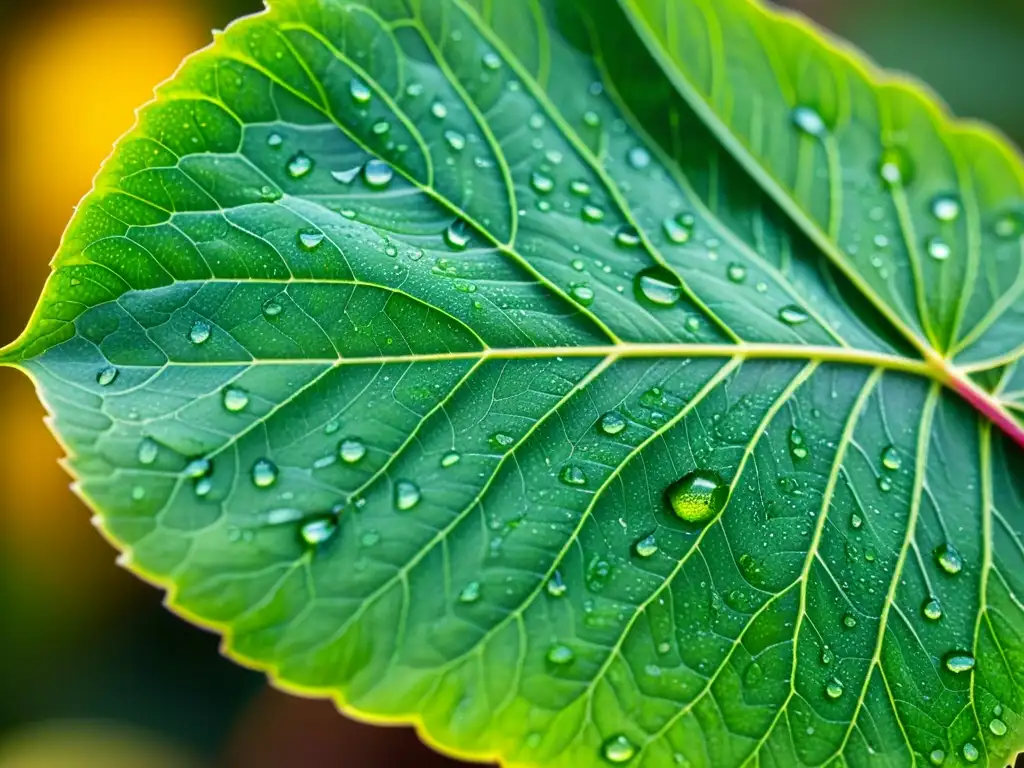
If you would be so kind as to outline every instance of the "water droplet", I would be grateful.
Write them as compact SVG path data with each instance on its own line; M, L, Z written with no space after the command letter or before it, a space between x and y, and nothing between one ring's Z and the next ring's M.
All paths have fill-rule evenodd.
M860 529L863 525L863 519L856 513L852 513L850 520L851 527L855 529Z
M828 698L835 700L842 696L844 689L842 682L836 678L832 678L826 685L825 692Z
M439 101L435 101L431 106L431 114L438 119L445 119L448 115L448 110L445 104Z
M212 491L212 480L208 477L203 477L198 479L197 479L194 485L194 493L199 497L205 497Z
M634 280L634 292L640 303L662 308L674 306L680 300L682 288L679 279L669 270L660 266L654 266L646 269L637 274Z
M487 52L482 59L483 66L487 69L494 71L501 67L502 61L500 57L495 52Z
M191 461L187 464L183 471L184 476L191 479L198 479L212 474L212 464L210 460L205 458L199 458Z
M550 176L534 171L531 175L531 186L536 193L543 194L547 194L553 191L555 184L554 180Z
M881 492L888 493L892 488L892 483L888 477L884 477L884 476L879 478L877 482L877 486Z
M998 218L994 223L993 230L997 237L1001 239L1007 240L1019 237L1024 231L1024 217L1013 213L1008 213Z
M309 156L300 151L289 160L286 169L289 176L294 179L299 179L309 174L312 170L314 166L314 161Z
M887 469L893 471L898 471L901 467L902 461L899 453L895 446L890 445L884 449L881 455L881 461L883 466Z
M689 473L668 487L666 495L670 507L679 518L690 523L704 523L720 512L728 499L729 487L721 477L710 471L696 470Z
M979 759L980 755L979 751L973 743L967 741L962 748L962 754L967 761L973 763Z
M989 726L990 732L996 736L1004 736L1007 732L1008 729L1005 723L1001 719L995 718L990 721Z
M314 250L322 243L325 238L324 232L300 232L298 236L300 245L306 250Z
M260 459L253 465L251 473L253 483L259 488L267 488L271 486L276 482L278 475L278 469L274 463L267 459Z
M822 136L826 131L826 126L824 121L820 114L815 110L806 106L796 106L791 113L791 118L793 123L797 129L806 134L813 136Z
M975 659L973 655L968 652L961 652L957 651L949 654L945 657L945 665L948 670L953 673L958 674L969 672L975 668Z
M283 311L283 307L276 299L272 298L263 304L262 311L265 317L270 318L277 317Z
M959 552L950 543L944 543L935 549L934 554L937 563L944 572L951 575L959 574L963 568L963 560Z
M951 246L941 237L936 236L929 238L926 242L926 249L929 256L938 261L945 261L951 256L952 252Z
M647 168L651 162L651 156L647 149L643 147L634 147L627 153L627 160L630 166L636 170L642 170Z
M376 135L381 136L389 132L391 127L389 121L381 120L374 123L371 127L372 132Z
M473 603L479 600L481 596L481 585L479 581L471 581L460 591L459 600L462 603Z
M397 509L403 511L408 511L417 505L421 499L421 492L418 486L410 480L400 480L395 483L394 502Z
M491 447L496 451L505 452L505 450L514 444L515 440L513 436L500 432L498 432L491 435L488 440Z
M791 455L796 459L805 459L808 455L808 450L805 443L805 439L801 431L797 427L792 427L789 432L789 442Z
M937 598L932 597L926 600L922 607L922 613L928 620L936 621L942 618L943 614L943 610L941 604Z
M350 184L363 170L363 165L359 165L346 170L331 171L331 176L340 183L345 184Z
M884 150L879 165L879 174L885 183L892 186L909 184L913 177L913 163L909 156L902 148L893 147Z
M457 464L461 459L461 455L457 452L453 451L449 451L441 458L440 462L441 468L449 468Z
M552 577L548 581L546 587L548 594L553 597L561 597L565 595L567 588L563 581L559 571L555 571Z
M583 469L579 466L570 464L565 466L561 471L559 476L561 481L567 485L574 486L585 486L588 481Z
M607 435L612 436L621 433L627 425L626 421L619 413L612 411L603 415L599 423L599 427L600 431Z
M118 369L112 366L108 366L100 371L96 376L96 380L99 386L109 386L117 377L119 373Z
M146 437L142 440L139 446L137 456L140 463L144 465L152 465L158 457L159 449L158 443L151 438Z
M585 125L592 128L598 128L601 124L601 118L595 111L586 111L583 116L583 121Z
M470 235L469 226L463 219L458 219L448 226L444 233L444 239L449 248L455 251L461 251L466 249L470 240Z
M845 628L852 629L857 626L857 620L855 616L847 612L842 619L842 623Z
M929 757L930 762L934 765L938 766L942 765L945 759L945 752L941 749L935 749L930 752Z
M273 148L277 148L282 145L284 140L282 136L279 133L273 132L268 135L267 140L267 145Z
M728 266L727 272L727 276L730 281L734 283L741 283L746 279L747 273L747 267L738 263L733 263Z
M570 288L570 294L573 299L582 306L587 307L593 304L595 297L593 289L588 284L576 284Z
M350 81L350 93L354 101L359 104L365 104L369 103L372 97L372 92L367 84L358 79L354 78Z
M453 130L446 130L444 133L444 137L448 145L453 151L460 152L466 147L467 141L465 135Z
M338 525L336 518L332 515L326 515L313 518L304 523L300 528L300 537L307 545L313 547L321 545L325 543L333 537L337 531Z
M363 175L365 183L374 188L383 188L389 185L393 178L394 174L392 167L385 162L377 158L373 158L367 162L363 168Z
M622 764L630 761L636 755L636 748L625 735L616 735L605 741L602 747L602 754L607 761L617 764Z
M360 539L360 542L362 546L367 548L375 546L381 541L381 535L378 531L372 530L364 532Z
M641 238L636 228L630 225L624 225L616 232L615 241L619 246L629 248L638 247L641 243Z
M572 663L575 657L573 650L565 645L559 644L551 647L548 651L546 657L548 662L557 666L564 666Z
M192 344L196 345L200 345L208 341L211 336L211 326L207 323L198 319L192 326L189 332L189 339Z
M581 197L585 197L591 195L591 188L590 184L582 180L574 180L570 182L570 190L572 194Z
M591 223L597 223L603 221L605 217L605 213L603 209L593 204L585 204L581 210L581 215L584 221Z
M832 650L826 646L822 651L821 656L821 663L827 666L832 664L835 660L835 656Z
M658 545L654 534L651 534L635 542L634 549L636 555L642 558L646 558L655 554L658 550Z
M779 319L786 324L793 326L801 324L805 322L809 319L808 313L800 307L793 305L788 305L779 310L778 315Z
M365 444L360 440L356 438L348 438L340 442L338 450L339 457L346 463L351 465L356 463L363 459L367 452Z
M961 206L959 201L955 197L948 195L941 195L933 199L931 206L932 215L937 219L944 222L951 222L957 219L961 212Z

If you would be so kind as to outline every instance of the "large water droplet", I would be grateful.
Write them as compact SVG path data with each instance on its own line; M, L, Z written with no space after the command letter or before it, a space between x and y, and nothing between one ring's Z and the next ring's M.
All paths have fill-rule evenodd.
M298 236L299 243L304 250L314 250L322 243L325 238L324 232L300 232Z
M642 303L650 306L663 308L673 306L679 302L682 289L679 279L669 270L660 266L654 266L646 269L637 274L634 280L634 292L638 300Z
M952 247L941 237L936 236L928 239L925 244L928 255L933 259L939 261L945 261L952 255Z
M792 111L791 115L792 121L798 130L806 134L813 136L822 136L826 131L826 125L820 114L815 110L806 106L797 106Z
M564 666L573 662L575 655L573 651L569 646L562 644L558 644L551 647L548 651L546 657L548 662L556 666Z
M400 480L395 483L394 500L395 505L398 510L405 511L412 509L421 501L421 492L418 486L414 482L407 480Z
M369 103L372 97L372 92L367 84L358 79L354 78L350 81L350 93L354 101L359 104L365 104Z
M278 475L278 469L274 463L267 459L261 459L254 463L251 473L253 483L259 488L267 488L271 486L276 482Z
M828 698L835 700L841 697L844 691L844 688L842 682L836 678L833 678L828 681L825 688L825 692Z
M662 225L666 236L672 243L679 244L683 244L687 242L691 239L694 220L693 216L689 214L681 214L675 217L669 217L664 220Z
M597 223L603 221L605 217L605 213L603 209L598 206L591 204L585 204L581 210L581 215L584 221L591 223Z
M336 533L338 526L336 517L332 515L326 515L313 518L303 523L300 529L300 538L309 546L318 546L323 544L330 540Z
M968 762L973 763L979 759L980 753L977 747L972 742L966 742L961 750L964 757Z
M276 317L281 314L283 308L280 302L275 297L265 302L262 307L262 312L266 318L271 318Z
M461 459L461 455L455 451L449 451L443 455L440 461L440 466L443 468L449 468L456 465Z
M469 226L465 221L458 219L448 226L444 233L444 239L449 248L455 251L461 251L466 249L470 240L470 235Z
M617 230L615 237L615 241L619 246L627 248L633 248L641 245L641 238L636 228L630 225L624 225Z
M1004 736L1008 730L1007 725L1001 719L995 718L989 722L989 728L992 734L996 736Z
M854 629L857 625L857 618L852 614L848 613L843 616L842 621L843 626L848 629Z
M479 581L471 581L460 591L459 600L462 603L473 603L479 600L481 596L481 585Z
M445 104L439 101L435 101L431 106L431 114L438 119L445 119L448 115L448 110Z
M368 186L375 188L383 188L389 185L394 176L394 172L391 166L382 160L377 158L373 158L367 162L363 168L363 174L364 180Z
M289 160L286 169L289 176L294 179L299 179L309 174L312 170L314 166L314 161L309 156L300 151Z
M636 755L636 747L625 735L616 735L605 741L602 747L602 754L607 761L617 764L622 764L631 760Z
M357 438L348 438L340 442L338 450L339 457L347 464L354 464L363 459L367 452L365 444Z
M208 341L211 336L211 326L207 323L201 320L196 320L189 331L189 339L192 344L196 345L200 345Z
M626 421L619 413L612 411L603 415L598 425L601 432L607 435L612 436L619 434L626 428Z
M267 145L272 148L278 148L283 145L284 140L280 133L273 132L268 135L267 140Z
M225 410L234 413L240 412L246 408L250 401L249 396L244 390L234 387L230 387L225 389L222 395L222 400Z
M936 598L933 597L926 600L922 607L922 612L925 617L926 618L932 621L936 621L942 618L943 614L943 610L940 601Z
M937 563L944 572L951 575L959 574L963 568L963 558L953 545L945 543L935 549L934 554Z
M146 437L142 440L139 446L137 456L140 463L144 465L152 465L157 459L159 451L159 445L151 438Z
M548 194L553 191L555 184L554 180L550 176L534 171L531 175L531 186L536 193L543 194Z
M887 469L893 471L897 471L901 468L902 460L898 451L894 446L890 445L884 449L881 455L881 464Z
M747 273L747 268L745 265L738 263L731 263L727 269L727 276L730 281L734 283L741 283L746 279Z
M186 466L183 471L184 476L191 479L201 478L212 474L212 463L209 459L203 458L198 458L189 462Z
M666 491L666 497L670 507L679 518L690 523L704 523L720 512L728 499L729 487L721 477L710 471L696 470L689 473L668 487Z
M961 205L957 198L949 195L941 195L933 199L931 206L932 215L937 219L944 222L951 222L957 219L961 212Z
M109 366L99 371L96 377L96 380L99 386L109 386L117 377L119 373L117 368L113 366Z
M779 310L778 315L779 319L786 324L793 326L801 324L805 322L809 319L808 313L800 307L793 305L788 305Z
M935 749L930 752L929 757L930 762L934 765L938 766L942 765L945 759L945 752L941 749Z
M945 658L945 666L951 672L958 674L969 672L974 669L975 663L975 658L971 653L958 651L949 653Z
M572 194L581 197L585 197L591 195L591 188L590 184L583 180L574 180L570 182L570 190Z
M582 306L587 307L591 306L594 302L595 296L594 290L588 284L582 283L573 285L570 289L570 295L576 302Z
M571 486L585 486L588 481L583 469L579 466L570 464L565 466L561 471L559 476L562 482Z
M645 558L653 556L658 550L658 545L654 534L650 534L636 542L633 549L638 557Z

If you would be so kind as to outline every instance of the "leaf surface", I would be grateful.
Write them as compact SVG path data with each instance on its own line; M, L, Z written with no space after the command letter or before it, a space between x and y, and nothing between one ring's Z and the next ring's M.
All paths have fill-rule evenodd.
M992 134L954 124L913 86L887 81L801 23L741 0L522 1L277 0L266 13L237 22L184 64L120 143L71 223L31 326L1 357L35 378L82 494L130 568L168 589L171 608L224 634L227 652L291 690L330 697L363 717L414 722L441 749L512 764L653 766L1003 764L1022 743L1024 535L1020 409L1021 163Z

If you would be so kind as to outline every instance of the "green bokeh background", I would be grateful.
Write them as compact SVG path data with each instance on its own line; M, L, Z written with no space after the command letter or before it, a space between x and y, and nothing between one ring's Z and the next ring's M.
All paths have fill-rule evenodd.
M0 643L0 768L90 768L208 766L340 768L455 765L422 747L410 731L373 728L341 719L329 704L293 699L268 689L262 676L239 668L219 655L217 639L180 621L162 608L159 593L115 566L114 554L88 523L89 513L68 489L67 477L56 464L60 452L42 422L43 413L26 378L12 370L0 370ZM262 6L258 0L12 0L0 4L0 275L0 341L14 339L26 322L74 203L88 190L91 176L117 137L131 126L133 107L145 101L152 85L170 75L184 53L209 43L209 30ZM1024 68L1024 3L1019 0L789 0L792 5L867 51L879 64L924 78L958 115L988 120L1024 147L1024 104L1019 81Z

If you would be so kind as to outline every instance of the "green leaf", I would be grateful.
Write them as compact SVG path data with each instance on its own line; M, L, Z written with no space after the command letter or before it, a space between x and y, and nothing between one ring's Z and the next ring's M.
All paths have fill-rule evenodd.
M32 323L0 357L36 380L80 491L129 568L167 589L170 608L225 635L226 652L290 690L329 697L360 717L411 722L445 751L517 764L646 766L1004 764L1024 742L1024 428L1021 423L1022 163L992 132L952 122L915 86L885 78L798 21L743 0L430 0L277 0L268 12L235 23L164 85L106 164L69 227ZM949 251L927 255L939 237Z

